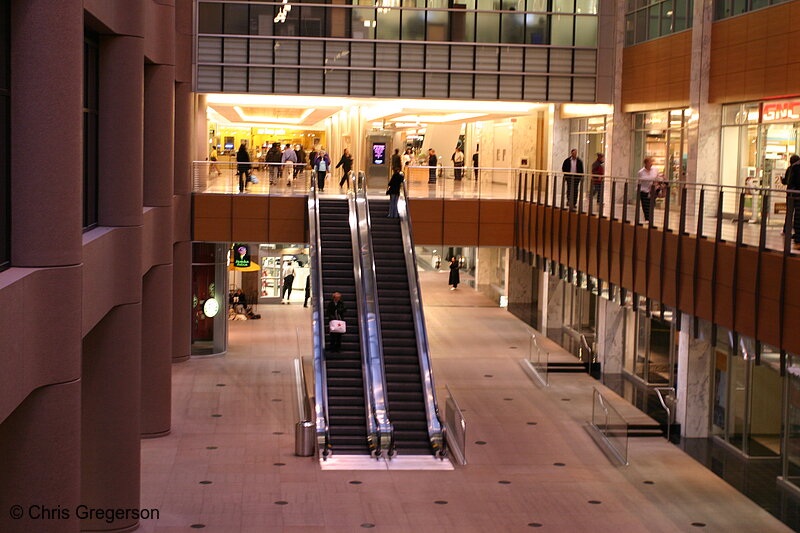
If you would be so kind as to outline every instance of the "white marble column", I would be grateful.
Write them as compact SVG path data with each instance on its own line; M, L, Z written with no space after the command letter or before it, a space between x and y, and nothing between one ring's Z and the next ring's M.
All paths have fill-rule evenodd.
M563 326L563 289L561 280L554 276L545 273L547 289L545 308L546 321L544 326L545 332L548 336L552 332L560 336L560 332Z
M624 342L624 311L622 307L604 298L600 298L598 302L598 311L596 345L597 356L600 363L603 374L620 374L622 369Z
M693 14L692 48L690 84L690 103L691 115L688 123L687 140L688 144L687 181L718 184L719 180L721 113L721 105L708 103L708 98L710 78L711 34L713 23L713 0L695 0Z
M632 114L624 112L622 104L622 61L625 35L624 26L626 6L625 2L616 2L614 37L615 42L613 71L614 73L612 101L614 111L607 123L606 145L607 149L606 160L606 174L612 176L629 176L632 168L631 155L631 146L633 131Z
M705 321L699 320L700 331L697 339L694 338L693 330L694 324L691 315L683 314L682 321L683 329L679 333L679 338L677 388L676 422L681 424L681 436L687 438L706 438L709 434L709 419L711 396L711 366L714 350L711 344L711 324Z
M555 105L551 114L551 126L550 164L549 166L551 170L560 171L562 162L569 156L571 148L577 148L570 145L570 120L567 118L561 118L560 105Z

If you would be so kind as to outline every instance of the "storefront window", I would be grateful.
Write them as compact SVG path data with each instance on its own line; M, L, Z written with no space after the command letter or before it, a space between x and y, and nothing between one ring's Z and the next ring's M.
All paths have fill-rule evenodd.
M635 175L641 167L645 157L653 157L653 166L663 173L665 177L671 181L685 181L688 155L687 137L687 124L690 114L689 109L676 109L672 110L640 113L635 116L635 123L633 155L631 175Z
M781 181L787 167L789 158L792 154L800 153L800 99L727 105L723 107L723 119L720 174L721 184L726 185L746 187L765 187L781 189L785 188Z
M582 159L585 165L591 165L591 162L595 160L597 153L605 153L606 127L606 115L592 117L571 119L570 124L570 148L576 148L578 151L578 157Z
M678 339L673 322L673 312L670 308L664 307L663 314L658 302L650 302L651 308L648 314L645 298L639 297L638 308L632 316L634 320L627 322L634 327L630 330L626 330L626 343L624 367L626 371L639 378L647 384L660 385L672 385L674 381L674 369L677 351L677 343Z

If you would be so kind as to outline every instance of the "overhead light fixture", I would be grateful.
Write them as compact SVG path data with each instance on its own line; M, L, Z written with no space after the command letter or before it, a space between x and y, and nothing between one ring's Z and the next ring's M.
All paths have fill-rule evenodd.
M268 116L258 116L246 114L240 106L232 106L242 120L250 122L264 122L292 124L301 124L307 117L317 110L313 108L308 108L301 114L299 118L293 119Z

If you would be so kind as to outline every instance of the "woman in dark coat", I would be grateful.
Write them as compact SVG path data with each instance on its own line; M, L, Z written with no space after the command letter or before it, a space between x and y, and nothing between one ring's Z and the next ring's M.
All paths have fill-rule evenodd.
M399 218L399 213L397 207L397 205L401 191L402 184L404 180L403 174L399 171L395 171L392 176L388 184L388 188L386 193L390 198L389 211L387 217L390 218Z
M338 292L334 292L331 299L326 306L326 317L329 323L332 320L344 320L344 315L347 310L346 306L342 300L342 295ZM329 350L333 352L337 352L341 351L341 344L342 334L330 332L329 334L330 342Z
M349 184L348 175L352 169L353 163L353 159L350 154L349 149L344 149L343 153L339 161L336 166L336 168L342 167L343 175L339 183L340 189L346 182L349 189Z
M237 152L237 172L239 183L239 191L241 194L245 190L250 169L250 160L245 143L242 143Z
M450 290L456 290L458 285L460 282L460 276L459 272L460 266L456 257L451 257L449 266L450 270L449 280L448 284L452 286Z

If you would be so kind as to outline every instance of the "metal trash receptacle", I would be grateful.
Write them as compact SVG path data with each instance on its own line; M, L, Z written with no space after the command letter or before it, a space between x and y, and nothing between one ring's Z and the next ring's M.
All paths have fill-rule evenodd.
M315 426L310 420L296 423L295 440L295 455L302 457L314 456L315 434Z

